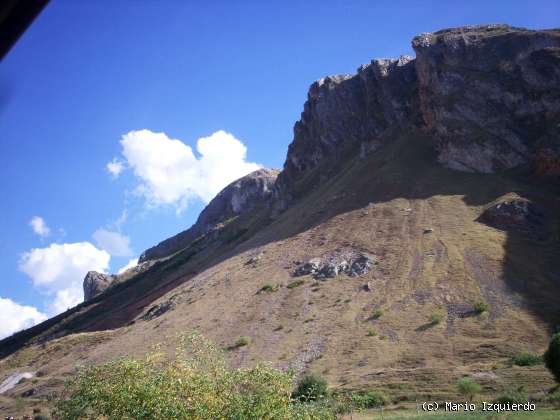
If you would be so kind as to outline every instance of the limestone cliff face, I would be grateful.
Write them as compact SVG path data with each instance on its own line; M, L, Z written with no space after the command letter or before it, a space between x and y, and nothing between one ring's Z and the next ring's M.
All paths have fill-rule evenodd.
M145 251L139 259L139 263L168 256L180 250L202 235L209 232L221 223L237 215L251 211L268 200L279 171L275 169L264 168L253 172L233 182L226 187L205 207L192 227L174 236Z
M560 173L560 30L533 31L502 25L479 25L421 34L413 39L412 45L417 55L416 59L406 56L396 60L380 59L359 68L357 74L326 77L311 85L301 118L294 126L294 141L290 144L286 161L275 188L276 210L284 210L298 195L296 184L324 162L331 166L346 153L363 154L375 151L385 142L390 141L391 136L382 136L389 130L400 130L412 126L421 127L431 134L441 163L455 170L488 173L508 169L519 165L532 163L536 173L545 175ZM329 176L328 171L323 171L321 177Z
M460 170L489 173L511 168L532 161L542 149L554 149L554 154L559 152L560 125L560 30L535 31L510 27L506 25L485 25L443 30L435 33L425 33L414 38L412 43L417 55L416 64L422 117L426 128L437 137L440 161L449 167Z

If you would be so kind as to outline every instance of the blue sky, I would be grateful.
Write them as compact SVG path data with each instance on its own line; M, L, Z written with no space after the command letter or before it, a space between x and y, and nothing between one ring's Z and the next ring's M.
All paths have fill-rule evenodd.
M328 74L349 73L374 58L412 54L410 42L414 34L468 24L501 22L535 29L560 26L558 1L304 1L299 2L225 1L52 1L0 64L0 236L0 337L52 315L69 302L74 303L86 267L115 272L150 246L190 226L218 186L259 165L281 168L292 136L292 128L303 107L309 84ZM202 137L201 148L202 156L195 146ZM106 167L112 161L113 175Z

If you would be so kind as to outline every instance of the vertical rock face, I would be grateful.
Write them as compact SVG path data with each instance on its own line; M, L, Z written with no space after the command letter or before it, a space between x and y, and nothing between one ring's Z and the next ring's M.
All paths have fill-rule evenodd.
M416 62L421 112L426 128L437 137L440 161L452 169L489 173L514 167L531 161L541 149L553 149L553 155L559 151L560 119L560 30L533 31L502 25L485 25L443 30L435 33L425 33L414 38L412 43L417 55Z
M395 125L408 124L410 120L415 86L416 76L412 56L403 56L398 59L377 59L366 65L360 67L356 75L342 75L326 77L312 84L300 119L294 126L294 141L290 144L284 168L277 183L275 194L281 200L292 193L291 184L297 179L303 177L306 172L315 168L326 158L335 158L342 148L353 148L363 154L374 150L380 146L379 136L388 128Z
M195 224L190 228L172 237L145 251L139 259L139 263L168 256L180 250L199 237L207 233L219 224L237 215L248 212L267 201L270 196L279 171L275 169L264 168L253 172L233 182L223 189L205 208L200 214Z
M98 295L108 288L112 284L116 278L116 276L108 275L94 271L89 271L86 275L83 282L84 297L84 301L87 301Z

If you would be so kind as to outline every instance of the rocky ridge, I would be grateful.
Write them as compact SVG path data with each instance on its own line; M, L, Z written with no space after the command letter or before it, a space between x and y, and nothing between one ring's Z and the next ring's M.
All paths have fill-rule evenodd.
M161 242L157 245L143 252L139 259L139 263L166 257L182 249L198 238L209 233L220 229L225 222L234 217L251 211L260 205L265 204L272 192L273 186L279 171L274 169L263 168L253 172L231 183L216 195L200 214L195 224L188 229L176 235Z

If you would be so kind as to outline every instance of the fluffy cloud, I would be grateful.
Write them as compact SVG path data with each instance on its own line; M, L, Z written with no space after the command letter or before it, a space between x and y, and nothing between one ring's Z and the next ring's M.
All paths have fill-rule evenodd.
M114 159L106 164L106 168L109 173L114 177L117 178L120 174L125 168L124 163L116 158L114 158Z
M47 237L50 233L50 229L47 225L43 218L38 216L34 216L30 221L29 224L34 232L38 235L42 237Z
M217 131L210 136L198 139L196 149L200 157L195 156L191 147L176 139L171 139L164 133L155 133L148 130L130 131L121 138L122 152L128 166L132 168L135 175L141 180L136 192L144 196L149 206L174 205L180 210L186 207L190 199L199 198L208 203L220 190L233 181L261 167L260 165L246 161L247 148L232 135L223 131Z
M117 273L120 274L124 273L125 271L138 265L138 258L134 258L134 259L129 260L129 262L124 266L119 269Z
M8 336L17 331L30 327L47 319L46 315L40 312L34 307L21 305L7 298L0 298L0 339Z
M110 255L106 251L98 249L89 242L78 243L52 244L45 248L35 248L22 254L19 263L19 269L30 277L34 285L45 291L52 299L49 310L52 315L60 312L81 302L83 298L82 281L88 271L92 270L104 272L109 268Z
M129 256L133 254L129 247L130 238L119 233L111 231L102 228L94 231L93 238L97 244L100 248L106 251L111 255L116 256Z

